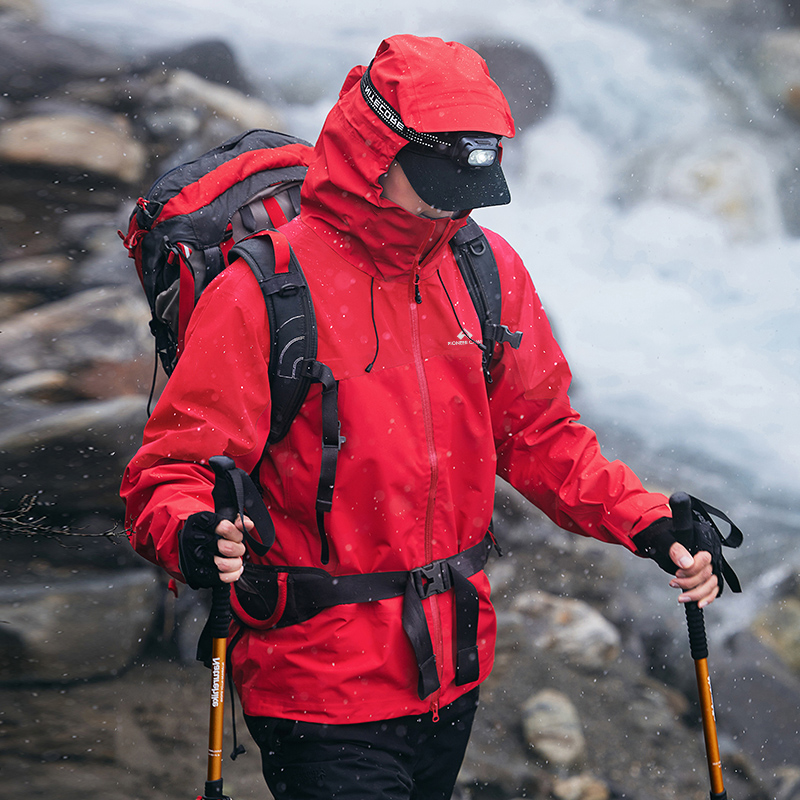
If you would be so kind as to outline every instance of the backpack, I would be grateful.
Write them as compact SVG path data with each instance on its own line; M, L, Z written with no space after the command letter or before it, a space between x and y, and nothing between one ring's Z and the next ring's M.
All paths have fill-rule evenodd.
M301 268L286 239L274 230L300 212L300 190L313 150L309 142L281 133L257 128L238 135L193 160L180 165L160 176L131 212L127 234L119 233L135 266L152 314L150 325L157 355L168 377L172 373L184 347L187 325L201 293L234 257L242 257L252 269L262 289L272 334L269 368L272 414L267 446L285 437L313 382L322 383L323 455L316 507L323 563L329 562L323 515L331 508L338 452L342 445L337 414L337 383L329 367L316 360L316 325L310 293ZM488 242L477 224L470 219L450 243L482 325L482 365L487 381L491 381L489 369L497 344L505 342L518 349L522 334L501 325L501 293L497 265Z

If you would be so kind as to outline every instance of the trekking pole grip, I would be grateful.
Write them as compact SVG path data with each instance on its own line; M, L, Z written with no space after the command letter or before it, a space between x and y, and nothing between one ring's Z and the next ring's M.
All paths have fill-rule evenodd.
M230 594L230 586L224 583L212 588L212 593L211 606L208 623L208 629L212 638L217 639L227 638L231 619Z
M673 516L673 522L676 539L687 548L693 556L697 550L697 544L695 540L690 496L683 492L676 492L670 497L669 501ZM695 602L688 602L685 607L691 655L694 661L707 658L708 650L703 611Z
M216 513L231 521L236 520L237 510L237 503L235 493L231 484L229 472L236 467L233 460L225 456L215 456L208 460L215 474L215 481L212 493ZM209 620L209 631L213 638L227 638L231 618L230 601L230 586L226 584L221 584L212 588L212 599Z
M688 632L691 656L695 661L708 658L708 648L704 620L703 610L699 608L695 602L691 602L686 604L685 610Z

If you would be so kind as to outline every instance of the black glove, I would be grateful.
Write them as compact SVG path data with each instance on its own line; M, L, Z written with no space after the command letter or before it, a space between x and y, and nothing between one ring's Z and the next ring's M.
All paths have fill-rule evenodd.
M180 569L188 585L193 589L208 588L220 585L222 582L219 575L219 571L214 561L214 557L220 554L218 548L219 537L215 532L217 526L223 517L211 511L194 513L186 521L178 536Z
M677 571L678 567L672 560L669 554L670 547L677 541L672 518L666 517L657 520L643 530L632 537L632 541L636 548L636 554L654 560L663 571L674 575Z
M650 558L669 574L675 574L678 568L669 556L669 550L674 541L680 541L693 555L701 551L710 552L712 571L717 577L720 596L726 581L733 592L741 592L741 585L736 575L722 554L722 546L735 548L741 545L743 537L742 532L724 513L696 498L691 497L692 532L690 542L677 537L672 518L662 518L658 520L631 538L638 554ZM728 537L724 537L713 520L712 515L718 517L728 523L731 529Z

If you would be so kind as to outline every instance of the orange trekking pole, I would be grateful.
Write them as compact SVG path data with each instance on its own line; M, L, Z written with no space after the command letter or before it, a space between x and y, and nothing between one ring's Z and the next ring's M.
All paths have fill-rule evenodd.
M703 611L694 601L685 605L691 656L694 661L710 782L710 800L728 800L724 786L711 684L707 660L708 650ZM707 548L712 553L712 565L718 559L716 572L722 589L722 577L723 573L734 592L741 591L738 580L722 557L720 543L735 547L741 543L741 532L722 515L731 524L732 532L728 540L724 539L708 516L701 513L701 520L705 524L704 533L698 541L692 510L692 497L682 492L671 495L670 501L676 538L693 554ZM717 534L717 539L712 535L709 527ZM712 510L709 506L701 511Z
M231 619L230 594L231 586L221 582L212 587L212 601L210 615L202 634L198 648L198 659L211 668L212 674L210 702L207 776L204 792L197 800L231 800L223 792L222 769L223 724L225 700L225 681L227 674L227 641ZM243 535L246 546L258 556L265 556L275 540L274 525L255 485L249 475L237 467L231 458L219 455L208 459L215 478L212 494L216 516L233 522L240 516L244 521L245 513L253 520L259 538L255 538L244 528ZM233 759L244 749L234 749Z
M225 682L227 666L227 639L231 620L230 601L230 586L224 583L213 587L210 615L204 632L211 637L211 681L207 773L204 794L196 800L231 800L223 792L222 769L222 759L225 695ZM210 458L209 463L216 475L212 494L216 513L222 517L234 521L237 515L237 499L226 474L235 466L231 459L221 456Z
M231 800L223 792L222 769L223 727L227 649L227 638L231 615L230 611L229 586L226 584L212 588L212 602L209 623L212 638L211 649L212 678L211 682L207 775L203 795L197 800Z

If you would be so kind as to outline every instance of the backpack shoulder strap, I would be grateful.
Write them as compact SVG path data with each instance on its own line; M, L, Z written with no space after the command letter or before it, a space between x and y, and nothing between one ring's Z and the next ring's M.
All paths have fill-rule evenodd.
M269 372L271 399L271 422L267 447L284 438L306 397L312 381L322 385L322 458L316 505L317 520L321 543L321 561L328 564L329 552L324 526L324 513L331 510L339 450L344 441L340 434L338 411L338 383L329 367L317 360L317 328L311 295L301 267L285 236L277 231L266 231L240 241L230 252L230 260L239 257L243 258L259 282L266 306L271 333Z
M451 238L451 247L482 326L483 354L483 368L487 381L491 381L489 370L497 344L507 343L516 350L521 345L522 331L511 332L506 325L501 324L502 296L498 266L490 245L479 225L470 217L466 224Z
M308 288L303 272L285 237L272 231L240 241L230 252L229 260L239 257L243 258L254 274L262 291L267 310L271 333L271 342L269 366L272 401L272 413L269 438L270 444L283 439L305 398L312 380L307 370L307 363L316 359L316 322Z

